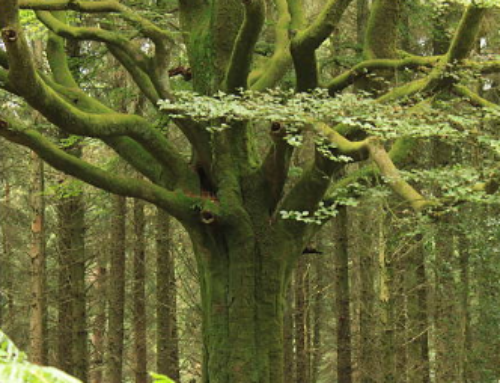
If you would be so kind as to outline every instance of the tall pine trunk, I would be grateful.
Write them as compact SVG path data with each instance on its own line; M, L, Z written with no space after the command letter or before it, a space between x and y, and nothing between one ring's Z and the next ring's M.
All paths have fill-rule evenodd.
M339 211L335 224L335 235L336 295L337 331L337 377L338 381L348 383L352 382L352 356L351 333L350 299L349 272L348 224L348 215L346 207L340 207Z
M32 236L30 252L31 268L31 287L30 320L30 360L34 363L43 365L47 363L46 338L46 316L47 312L46 303L46 282L45 225L45 203L43 194L44 192L44 170L43 161L34 153L32 153L32 173L30 195L30 204L32 215L32 219L31 232Z
M113 201L112 234L111 238L112 245L110 267L110 271L108 279L108 298L109 302L108 307L108 349L107 372L106 383L122 383L123 358L124 342L124 315L125 293L125 275L126 245L126 198L119 196L113 196Z
M158 373L164 374L178 382L180 377L178 339L176 313L176 296L175 265L172 244L171 218L159 208L157 212L156 233L157 271L157 368Z
M145 240L145 225L144 202L139 200L134 200L134 232L135 236L134 241L134 268L133 291L134 300L133 305L134 338L135 360L135 383L147 383L148 379L147 360L147 323L146 308L145 279L146 275L145 270L146 255Z

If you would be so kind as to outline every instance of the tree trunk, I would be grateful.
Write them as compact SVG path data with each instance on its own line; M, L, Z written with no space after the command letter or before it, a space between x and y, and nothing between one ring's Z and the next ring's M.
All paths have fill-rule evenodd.
M313 295L314 299L313 303L314 315L312 346L311 377L311 382L315 383L319 381L319 377L320 367L323 355L322 348L323 339L322 338L323 323L325 322L324 306L325 302L324 296L327 289L327 285L326 280L327 276L326 269L325 260L322 255L318 255L313 262L315 274L315 283Z
M125 293L125 263L126 255L125 248L126 244L125 240L126 234L126 198L119 196L113 196L112 241L112 246L110 266L110 271L108 279L109 283L108 297L109 301L108 343L107 380L108 383L122 383L123 354L124 344L124 315Z
M72 189L73 178L61 174L59 181L62 192L57 205L58 219L59 274L58 279L59 289L58 306L58 364L60 368L84 381L87 379L88 369L88 333L87 329L85 249L85 210L83 198L81 191L69 195L65 192L66 188ZM67 151L77 157L81 155L81 149L77 147Z
M94 286L94 290L96 313L94 318L92 339L94 350L92 383L102 383L103 381L105 346L106 311L106 284L107 273L106 262L104 258L104 251L99 251L97 255L97 264L94 273L95 281Z
M348 383L352 382L352 357L351 353L352 347L351 342L350 297L349 274L348 224L347 207L340 207L336 222L335 223L336 227L335 234L336 283L337 340L337 378L339 382Z
M31 228L32 237L30 253L31 267L31 289L30 332L30 360L34 363L43 365L47 364L46 339L46 327L45 323L46 319L46 279L45 274L46 270L45 249L45 203L43 194L44 190L44 172L43 161L34 153L32 153L32 175L30 195L30 205L33 218Z
M10 325L15 321L15 316L13 299L12 288L13 278L10 271L11 267L10 263L13 258L11 242L8 228L6 223L2 221L0 224L0 228L2 236L2 249L3 247L1 272L2 277L1 282L1 299L2 311L1 326L2 330L7 331L10 329ZM8 180L5 181L4 201L6 208L10 208L10 184Z
M308 326L309 302L309 267L305 257L303 255L298 263L295 274L295 334L296 356L296 382L310 383L309 358L309 330Z
M294 340L294 317L293 313L294 309L293 301L294 303L293 289L289 288L286 295L286 303L284 315L284 327L283 331L284 343L284 382L295 382L295 369L296 363L295 363Z
M133 309L135 356L135 383L147 383L148 379L147 360L147 337L146 306L145 283L145 263L146 259L145 244L145 227L144 202L139 200L134 200L134 230L135 234L134 243L134 283L133 292L134 296Z
M417 315L417 332L419 336L418 341L420 351L419 356L420 361L417 375L422 383L430 383L431 381L430 361L429 348L429 315L428 292L428 282L426 273L425 254L425 250L423 247L421 234L417 238L417 244L414 253L414 261L416 269L417 297L418 302Z
M248 233L241 229L247 225L226 227L223 231L210 224L206 230L190 232L198 262L202 300L204 355L203 383L283 383L283 318L286 287L293 265L285 261L290 254L296 255L301 254L297 247L281 238L264 224Z
M156 231L157 255L157 368L157 372L168 376L176 381L180 381L178 338L177 334L175 265L172 246L171 218L163 211L158 208L157 217Z

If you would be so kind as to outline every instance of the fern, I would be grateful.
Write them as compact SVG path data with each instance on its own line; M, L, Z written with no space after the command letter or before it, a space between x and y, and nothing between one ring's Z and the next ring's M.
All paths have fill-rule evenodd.
M81 381L53 367L44 367L33 364L28 361L25 354L19 350L6 334L0 330L0 382L5 383L82 383Z

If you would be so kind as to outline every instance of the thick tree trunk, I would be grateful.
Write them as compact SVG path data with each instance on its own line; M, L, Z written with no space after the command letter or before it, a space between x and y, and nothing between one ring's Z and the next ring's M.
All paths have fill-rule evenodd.
M113 196L112 242L112 246L110 268L108 297L109 301L108 346L107 377L106 382L111 383L122 383L123 356L124 342L124 315L125 293L125 261L126 257L125 248L126 245L125 240L126 232L125 228L126 218L126 198L119 196Z
M30 360L34 363L43 365L47 363L45 323L46 317L46 301L45 274L46 270L45 249L45 203L43 195L44 189L44 172L43 161L34 153L32 153L32 174L30 196L30 205L32 213L32 227L31 225L32 238L30 251L31 269L31 289L30 332Z
M297 249L291 248L270 233L259 233L259 237L241 232L241 227L226 227L223 232L214 227L207 229L204 233L190 232L199 266L203 316L204 366L203 383L283 383L283 318L286 287L291 265L287 265L284 257L289 255L288 250L297 253Z
M147 383L148 379L147 360L147 326L145 284L145 263L146 259L145 242L145 225L144 202L139 200L134 200L134 231L135 235L134 242L134 268L133 291L134 300L133 305L134 336L135 352L135 378L136 383Z

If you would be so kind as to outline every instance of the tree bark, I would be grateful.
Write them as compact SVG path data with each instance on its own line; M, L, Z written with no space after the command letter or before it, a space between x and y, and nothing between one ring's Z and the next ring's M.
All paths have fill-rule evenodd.
M158 372L166 375L176 381L180 381L179 353L177 324L175 266L172 243L171 218L163 210L157 209L156 236L157 266L157 336L157 359L156 367Z
M109 299L108 310L109 325L108 332L108 346L107 377L106 381L110 383L122 383L123 356L124 342L124 320L125 286L126 234L126 198L119 196L113 196L112 237L111 241L113 247L111 252L110 271L108 279L108 301Z
M72 190L72 178L61 174L59 180L61 191L57 205L58 223L59 274L58 279L58 365L65 371L74 375L80 379L86 381L88 373L88 333L87 329L85 247L85 207L81 190ZM77 146L66 150L76 156L81 156L81 148Z
M309 265L304 255L299 260L295 274L295 331L296 359L296 382L310 383L310 366L309 361L310 357L309 348L309 329L308 325L309 307Z
M32 174L30 196L30 205L32 213L32 221L31 230L32 238L30 251L31 269L30 337L30 359L33 363L44 365L47 363L46 338L46 316L47 312L46 303L46 282L45 225L45 202L43 194L44 192L44 170L43 161L34 153L32 153Z
M195 236L191 234L200 269L203 321L204 360L203 383L253 383L283 383L283 319L286 288L291 270L284 261L287 250L299 253L292 243L277 241L277 235L265 232L266 228L263 224L258 236L240 232L241 228L229 228L223 232L218 231L215 227Z
M136 383L147 383L148 379L147 360L147 325L145 284L146 280L145 266L146 260L145 227L144 202L139 200L134 200L134 277L133 284L134 306L133 310L135 354L135 379Z
M350 304L349 267L348 228L348 213L346 207L340 207L335 224L335 241L336 287L337 337L337 378L339 382L351 383L353 370L352 365L351 325Z

